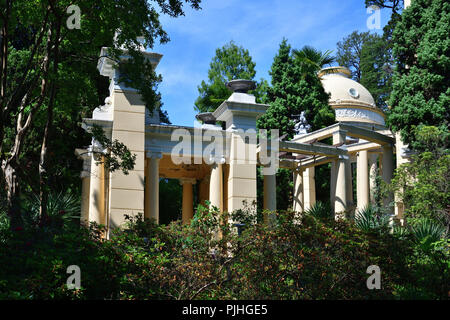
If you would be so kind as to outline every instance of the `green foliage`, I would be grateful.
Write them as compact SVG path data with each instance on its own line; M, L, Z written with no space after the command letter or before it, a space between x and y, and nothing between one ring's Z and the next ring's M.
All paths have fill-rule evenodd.
M348 221L321 220L305 214L299 221L292 212L278 212L276 224L270 227L258 223L244 211L221 216L216 209L200 207L189 225L182 225L179 221L166 225L156 225L153 221L143 220L142 216L128 217L127 229L115 229L110 240L101 240L103 229L93 223L89 229L67 222L64 228L34 228L26 226L2 233L3 244L0 248L0 299L293 299L384 299L422 297L435 299L447 297L449 278L448 242L435 242L427 253L414 246L415 242L386 234L365 233ZM374 263L382 269L382 290L368 290L366 268ZM66 286L68 265L78 265L81 270L81 290L69 290ZM235 227L227 223L229 216L235 221L246 224L241 235L237 235Z
M389 216L385 214L379 214L379 212L376 208L371 206L368 206L363 209L358 211L355 216L355 223L357 227L366 232L372 232L370 231L381 232L387 232L389 225Z
M421 219L412 226L411 230L413 235L415 239L419 244L425 248L429 248L432 244L442 239L446 235L446 230L444 226L438 222L434 221L430 219Z
M220 48L216 49L216 54L212 59L208 73L208 82L203 81L198 88L199 96L195 102L195 110L202 112L212 112L225 100L231 95L231 91L226 86L226 82L235 79L240 79L253 80L256 74L255 65L247 49L237 45L232 40ZM256 89L249 92L254 94L258 100L263 99L267 85L266 81L262 79L256 84Z
M352 73L352 79L359 82L368 89L374 98L378 107L387 107L386 102L390 91L391 67L389 43L381 36L375 33L355 31L336 44L338 48L336 61L341 65L350 69Z
M317 73L324 66L334 61L329 52L323 53L309 46L305 46L300 50L292 50L285 38L281 43L270 70L271 80L271 85L267 90L267 95L264 102L270 105L266 113L257 120L258 129L279 129L280 137L286 135L285 140L293 139L294 129L297 117L304 110L305 116L314 131L332 124L335 120L334 113L328 104L329 96L324 90ZM277 174L277 205L282 210L287 210L292 204L292 175L288 170L280 169ZM329 178L322 175L324 171L321 167L317 184L327 190Z
M142 0L118 1L101 0L75 1L81 12L81 29L67 29L66 22L69 16L65 10L73 1L43 1L8 0L2 2L0 23L3 41L6 45L7 53L0 56L0 87L0 158L3 173L0 178L0 186L8 189L8 206L20 200L20 192L35 192L53 190L76 190L80 188L79 174L82 164L73 154L74 147L88 145L91 137L79 126L82 118L90 116L95 108L102 104L109 91L109 80L98 73L97 67L99 51L103 47L111 48L107 55L116 62L123 53L120 49L125 48L129 59L120 66L120 81L136 89L142 95L148 109L160 113L164 122L169 121L162 109L157 87L161 79L138 49L140 44L137 38L142 36L145 47L152 48L156 40L165 43L170 39L160 23L160 12L175 17L183 15L183 4L199 9L200 0L170 0L146 1ZM121 143L112 142L111 147L124 157L122 165L112 161L109 168L129 170L132 156ZM6 173L17 179L5 179ZM41 157L41 148L45 154Z
M160 215L160 224L168 224L173 221L181 219L182 197L182 187L180 184L178 179L160 179L159 184L159 209L163 214Z
M416 145L423 150L411 156L411 162L403 164L397 169L394 177L391 182L390 189L396 193L398 197L405 205L405 216L412 224L417 219L425 218L434 220L441 223L447 227L450 225L450 217L449 213L450 203L450 195L448 191L448 181L450 181L450 156L446 147L448 144L448 134L443 134L435 127L422 126L416 129L415 134L418 140Z
M323 53L311 46L306 45L301 50L294 49L292 53L297 60L301 62L305 73L311 72L313 73L318 71L325 66L330 65L335 61L335 57L331 55L332 51L328 50Z
M313 130L316 130L334 123L334 113L328 104L328 95L324 90L319 78L317 76L318 69L332 60L327 52L323 54L312 48L307 46L299 51L294 49L294 54L291 54L291 47L285 39L281 42L278 53L275 57L270 72L271 78L271 85L268 89L265 103L270 103L270 106L264 115L258 119L258 128L263 129L280 129L280 136L287 135L286 139L292 138L294 134L295 117L304 111L307 119Z
M388 122L394 131L400 132L405 142L414 143L417 139L414 128L421 124L437 127L441 126L448 131L450 96L450 80L448 76L450 72L450 40L447 33L450 28L450 4L442 0L417 0L412 2L411 6L403 12L401 19L398 23L393 34L393 41L394 45L393 52L396 64L396 69L393 78L393 87L390 100L391 109L388 115Z
M133 169L135 164L136 158L136 154L132 154L128 147L116 139L112 141L105 136L103 128L99 126L94 124L92 131L92 135L107 152L98 152L94 154L99 156L99 160L96 164L103 163L106 169L110 172L121 169L123 173L127 175L129 171Z
M326 221L334 218L334 215L332 214L332 210L330 205L329 202L324 202L318 201L310 208L305 212L306 214L314 217L321 220Z
M354 31L349 35L345 37L337 43L337 55L336 60L339 65L347 67L351 71L352 75L352 79L359 82L361 81L362 70L361 69L362 57L361 57L363 46L375 36L368 32L362 32Z

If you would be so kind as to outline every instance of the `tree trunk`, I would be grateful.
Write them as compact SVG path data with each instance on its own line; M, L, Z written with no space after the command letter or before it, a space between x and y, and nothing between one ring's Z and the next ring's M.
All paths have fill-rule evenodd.
M20 217L20 213L18 199L18 195L19 189L16 169L10 161L4 160L2 164L2 170L4 175L6 187L7 195L7 211L9 218L10 216L11 227L14 227L18 225Z
M47 163L48 145L50 134L53 124L53 110L55 101L56 89L56 81L55 77L51 85L49 102L47 112L47 119L41 149L39 168L40 190L39 198L40 200L40 216L42 222L47 218L48 211L47 213L48 193L49 193L48 182ZM55 32L53 56L53 74L56 78L58 73L59 52L61 21L57 21L54 25L52 24L49 31L49 37L51 40L52 31L51 27L55 26Z

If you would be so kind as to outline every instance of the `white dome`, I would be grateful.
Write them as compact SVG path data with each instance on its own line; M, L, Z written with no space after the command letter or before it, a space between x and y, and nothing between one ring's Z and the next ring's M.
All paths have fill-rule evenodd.
M336 121L364 122L385 125L384 114L380 109L376 107L375 100L367 89L359 83L349 78L351 73L346 67L333 67L323 69L318 73L325 91L330 94L329 104L336 111Z
M321 77L321 81L326 92L331 94L330 101L329 99L330 104L343 104L347 102L351 104L361 104L367 106L376 107L374 99L368 90L361 84L349 78L350 73L347 68L340 67L335 73L326 73L328 68L322 69L319 75Z

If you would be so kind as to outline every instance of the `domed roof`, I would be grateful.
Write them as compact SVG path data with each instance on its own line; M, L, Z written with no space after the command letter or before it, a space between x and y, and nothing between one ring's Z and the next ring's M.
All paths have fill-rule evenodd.
M319 72L319 76L326 92L331 94L330 101L329 99L330 105L343 105L347 104L354 105L358 105L376 108L376 105L374 99L368 90L361 84L349 78L350 72L346 67L332 67L323 69Z
M346 67L332 67L323 69L318 73L325 91L330 94L329 104L335 111L336 121L341 122L364 123L378 124L384 126L385 124L385 116L382 110L376 107L375 101L371 94L364 86L350 78L351 73Z

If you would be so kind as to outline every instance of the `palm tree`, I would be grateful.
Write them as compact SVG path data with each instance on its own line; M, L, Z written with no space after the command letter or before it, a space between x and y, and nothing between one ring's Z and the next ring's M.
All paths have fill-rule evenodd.
M322 69L327 66L331 66L332 63L335 62L335 57L331 55L332 51L328 50L322 53L320 50L318 50L311 46L306 45L301 50L294 49L293 54L295 61L299 62L304 70L304 74L311 72L318 72ZM326 69L325 73L334 73L339 69L336 67L332 67Z

